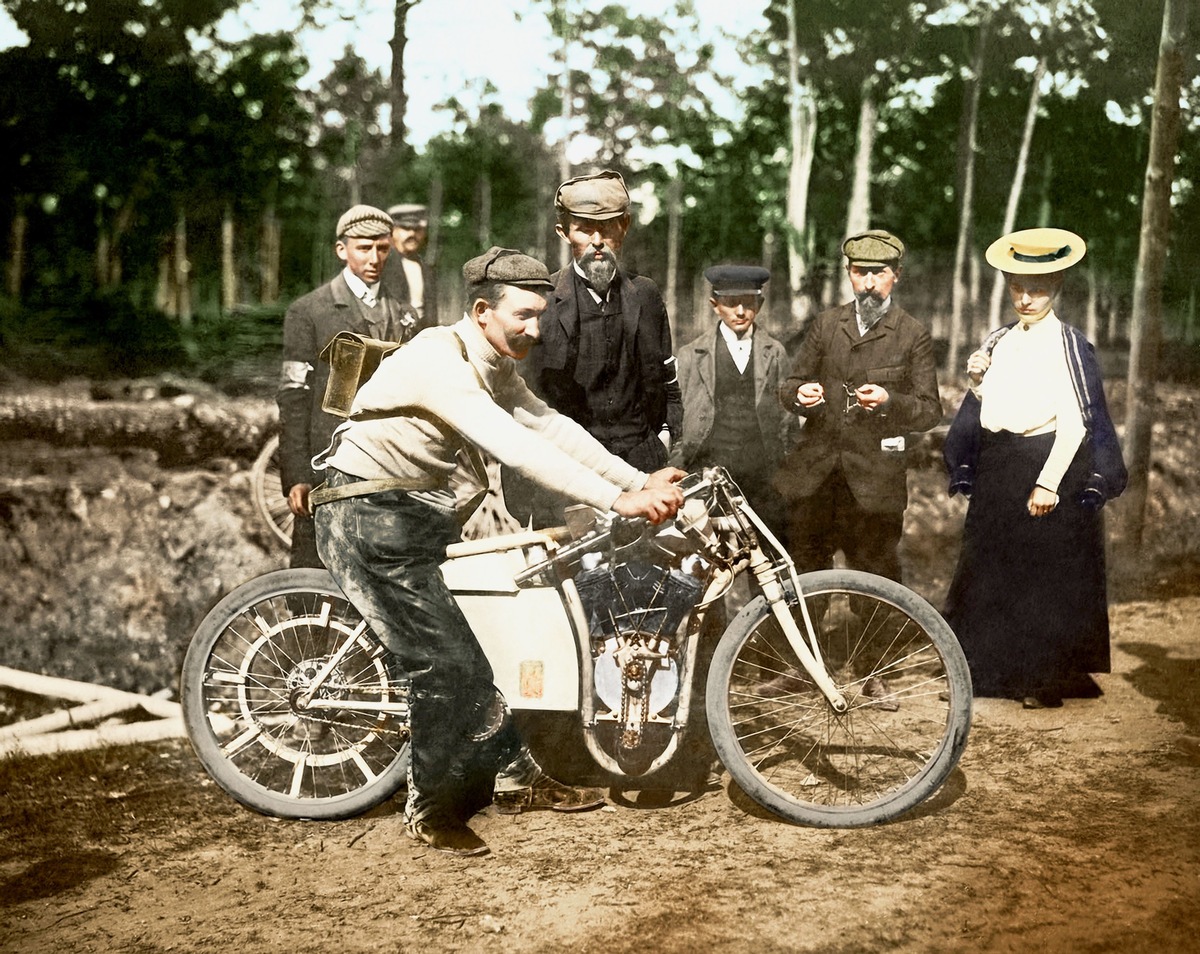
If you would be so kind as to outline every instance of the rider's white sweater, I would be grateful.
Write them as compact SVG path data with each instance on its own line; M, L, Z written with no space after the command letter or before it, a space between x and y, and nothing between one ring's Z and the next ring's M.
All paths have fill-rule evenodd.
M496 353L472 318L465 316L455 326L428 329L386 358L354 399L351 421L339 428L327 460L335 469L365 479L402 478L415 490L449 498L454 474L460 467L458 451L465 441L536 482L573 500L604 510L610 509L622 491L642 489L648 476L610 454L577 423L549 408L528 389L511 358Z

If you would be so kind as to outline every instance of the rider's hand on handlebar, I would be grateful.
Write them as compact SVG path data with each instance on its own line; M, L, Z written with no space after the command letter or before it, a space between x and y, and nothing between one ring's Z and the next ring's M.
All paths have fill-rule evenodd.
M687 476L687 472L675 467L666 467L650 474L644 486L645 489L669 487L679 482Z
M677 486L653 487L648 484L644 489L637 491L625 491L617 498L612 509L623 517L644 517L652 524L656 525L674 516L683 502L683 494Z

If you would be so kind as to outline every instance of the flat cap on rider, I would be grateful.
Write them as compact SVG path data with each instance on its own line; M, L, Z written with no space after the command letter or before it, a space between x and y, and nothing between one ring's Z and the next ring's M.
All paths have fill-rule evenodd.
M765 268L757 266L727 264L710 267L703 273L712 287L713 296L717 297L726 296L731 297L749 295L763 295L763 287L770 277L770 272Z
M339 218L336 228L336 237L341 238L375 238L381 236L389 236L392 230L393 222L392 218L387 212L369 205L360 204L352 207Z
M558 216L568 214L585 219L602 221L619 217L629 213L630 197L621 175L612 169L601 172L572 178L560 185L555 196L555 209Z
M544 292L554 288L548 269L542 262L517 250L494 246L486 252L466 262L462 269L463 280L468 288L491 283L509 285L533 291Z
M884 230L869 230L849 237L844 241L842 249L848 263L871 267L890 267L897 268L902 262L905 252L905 245L896 235Z

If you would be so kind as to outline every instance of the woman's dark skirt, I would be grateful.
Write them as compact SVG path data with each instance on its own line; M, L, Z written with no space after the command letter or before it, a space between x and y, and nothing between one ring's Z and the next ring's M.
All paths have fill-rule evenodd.
M1087 674L1111 670L1102 514L1078 503L1090 469L1090 447L1085 439L1059 487L1059 504L1049 515L1033 518L1027 511L1028 499L1053 444L1054 434L1026 437L983 430L974 488L965 521L962 550L943 613L961 642L969 663L976 695L1015 698L1043 694L1071 695Z

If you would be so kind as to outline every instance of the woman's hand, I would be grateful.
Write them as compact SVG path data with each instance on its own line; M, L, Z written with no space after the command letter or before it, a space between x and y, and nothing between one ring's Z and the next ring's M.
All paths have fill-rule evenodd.
M974 386L980 384L984 375L990 366L991 360L990 355L982 351L975 351L969 357L967 363L967 372L969 378Z
M1039 517L1047 515L1055 509L1059 499L1057 494L1036 484L1028 499L1027 508L1030 515L1034 517Z

